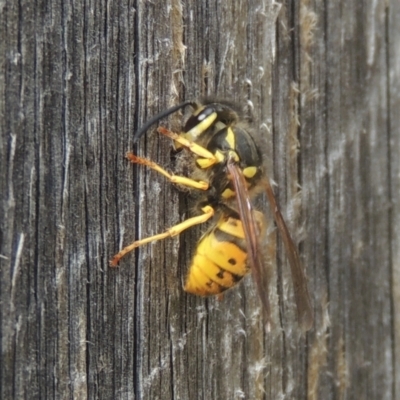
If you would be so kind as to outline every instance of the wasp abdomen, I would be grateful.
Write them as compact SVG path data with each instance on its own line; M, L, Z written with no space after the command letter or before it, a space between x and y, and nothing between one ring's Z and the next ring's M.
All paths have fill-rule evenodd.
M189 270L184 289L190 293L203 296L215 295L219 294L235 285L249 272L249 268L247 264L247 253L242 224L240 220L232 217L223 216L214 228L205 234L199 242Z

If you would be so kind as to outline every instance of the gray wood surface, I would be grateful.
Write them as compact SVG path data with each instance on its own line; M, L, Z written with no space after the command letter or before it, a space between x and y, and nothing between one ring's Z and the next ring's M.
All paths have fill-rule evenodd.
M0 274L0 399L90 398L107 399L397 399L400 394L400 1L289 1L275 4L264 0L197 1L193 0L36 2L4 0L0 5ZM260 303L251 277L220 300L195 298L181 289L186 270L202 228L195 228L173 239L146 246L122 259L119 269L110 269L107 262L124 244L162 231L190 215L191 201L157 173L129 164L123 155L131 149L172 169L171 144L152 131L135 147L132 134L145 120L179 101L214 94L240 103L265 141L266 167L276 183L275 192L306 267L315 315L315 327L304 336L297 325L293 291L286 255L279 237L272 236L271 246L276 250L276 263L270 287L274 326L271 333L264 332ZM178 131L182 118L179 113L161 122Z

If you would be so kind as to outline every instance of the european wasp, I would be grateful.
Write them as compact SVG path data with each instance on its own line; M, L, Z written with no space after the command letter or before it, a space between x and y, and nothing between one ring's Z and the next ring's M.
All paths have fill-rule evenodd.
M201 193L198 208L202 213L186 220L157 235L136 241L116 254L110 262L110 266L116 266L123 256L134 249L147 243L175 236L191 227L214 219L215 223L202 237L199 241L187 275L184 290L193 294L203 296L217 295L234 286L251 270L265 311L267 327L271 324L269 295L266 280L266 269L263 263L261 238L266 226L263 214L254 209L251 200L264 189L271 206L275 221L287 251L291 270L299 323L304 332L312 327L313 319L306 278L298 253L279 209L270 183L263 166L263 156L255 134L240 115L240 111L229 102L206 99L202 101L188 101L164 111L147 122L135 135L135 143L152 125L172 113L190 106L193 110L179 135L161 126L157 131L175 141L176 146L189 150L191 156L193 173L188 177L171 174L153 161L128 153L127 157L132 163L145 165L162 174L171 182Z

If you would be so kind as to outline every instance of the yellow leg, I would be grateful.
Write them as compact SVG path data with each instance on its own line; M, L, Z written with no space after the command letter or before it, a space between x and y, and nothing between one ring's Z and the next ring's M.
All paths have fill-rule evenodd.
M131 161L132 163L139 164L147 166L163 175L173 183L180 184L189 187L202 190L206 190L209 188L209 184L204 181L196 181L186 177L174 175L169 173L153 161L137 156L130 152L126 154L127 159Z
M187 148L193 153L201 157L207 161L200 162L202 168L207 168L213 165L218 162L218 159L209 151L203 147L187 139L182 136L175 133L163 127L160 127L156 130L160 133L170 138L183 146Z
M173 237L178 235L185 230L195 225L201 224L209 220L214 214L214 209L210 206L206 206L202 208L204 214L188 219L170 228L166 231L162 233L140 240L134 242L130 245L124 248L117 254L113 258L110 262L110 266L115 267L123 256L134 249L138 247L153 241L161 240L169 237Z

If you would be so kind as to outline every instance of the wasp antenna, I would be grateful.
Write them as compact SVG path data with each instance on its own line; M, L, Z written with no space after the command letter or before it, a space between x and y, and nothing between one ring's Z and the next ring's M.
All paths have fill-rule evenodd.
M186 101L168 109L160 113L148 121L135 133L133 141L135 143L139 140L150 127L152 125L156 123L163 118L168 116L173 113L189 105L195 107L196 107L196 103L192 101Z

